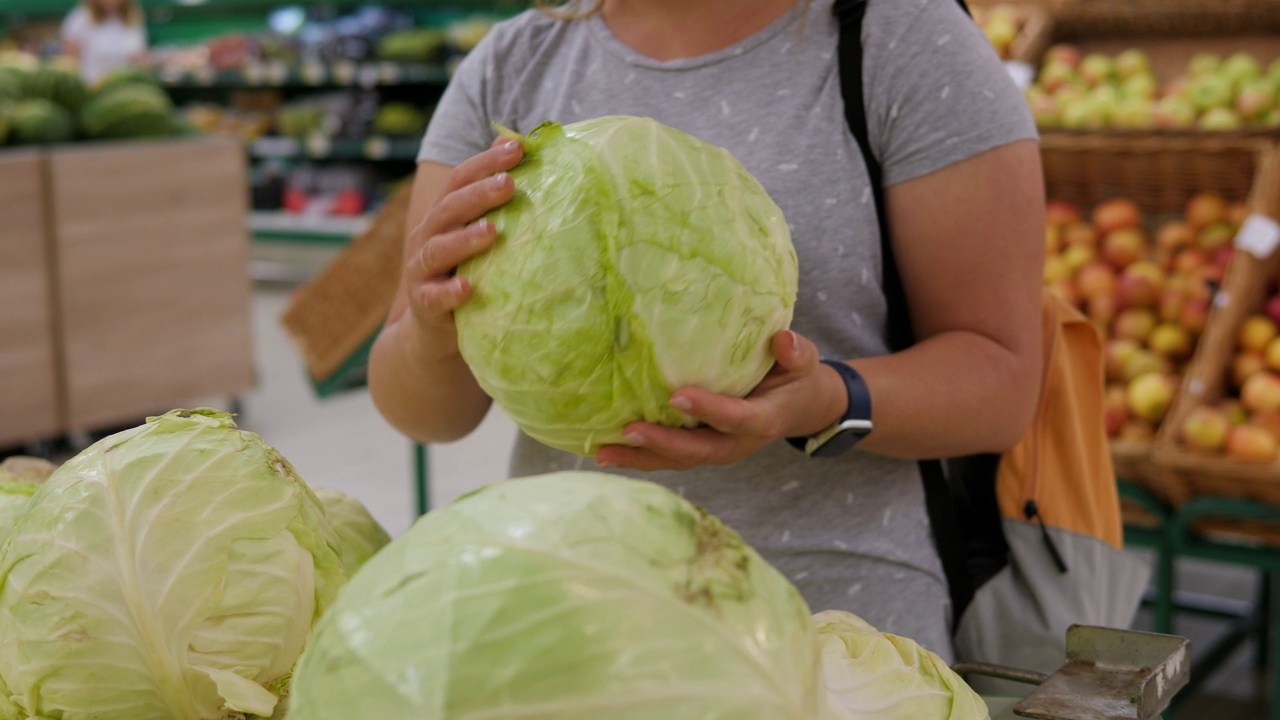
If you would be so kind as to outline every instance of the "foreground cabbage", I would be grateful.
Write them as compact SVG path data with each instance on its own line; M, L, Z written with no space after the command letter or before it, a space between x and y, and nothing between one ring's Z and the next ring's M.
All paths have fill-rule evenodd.
M807 607L795 588L722 523L658 485L603 474L560 473L506 482L477 492L426 516L367 563L318 626L293 679L289 716L305 720L413 719L418 720L826 720L828 716L815 636Z
M880 632L857 616L842 611L825 611L814 615L813 620L819 636L827 688L836 720L985 720L989 717L985 702L936 655L908 639Z
M0 546L2 544L27 508L31 498L57 467L43 458L15 456L0 462Z
M271 716L315 619L330 603L345 579L334 533L324 520L322 507L284 458L255 435L237 430L227 414L209 410L173 412L100 441L58 469L32 499L0 559L0 717L75 720L208 720L239 713Z
M475 296L456 312L460 350L480 385L528 435L552 447L589 456L602 444L621 442L624 424L641 419L671 426L691 424L693 420L668 404L671 391L687 384L738 397L747 394L772 366L771 337L790 325L797 288L797 259L783 215L758 182L729 152L647 118L610 116L564 126L546 122L524 139L525 159L512 173L518 192L513 200L490 215L501 236L494 248L461 266L458 273L475 284Z
M324 507L326 518L336 534L339 544L339 550L347 576L351 577L375 554L390 541L390 536L382 526L376 521L363 504L339 491L326 488L314 488L314 492Z

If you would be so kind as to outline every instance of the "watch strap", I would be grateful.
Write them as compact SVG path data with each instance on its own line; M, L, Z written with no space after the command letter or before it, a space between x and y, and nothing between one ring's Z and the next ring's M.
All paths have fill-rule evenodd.
M834 369L842 378L847 394L847 408L845 414L831 427L813 436L788 438L787 442L797 449L812 455L830 455L841 454L870 432L872 405L870 391L861 375L846 363L838 360L822 359L822 363Z

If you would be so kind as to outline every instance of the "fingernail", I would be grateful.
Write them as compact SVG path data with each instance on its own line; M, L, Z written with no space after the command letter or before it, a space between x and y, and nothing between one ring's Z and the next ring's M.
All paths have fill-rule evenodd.
M490 188L494 190L500 190L504 188L508 178L508 173L499 173L491 178L490 183Z
M686 398L682 396L671 398L670 404L674 407L682 411L688 412L688 411L692 410L692 403Z
M464 294L466 281L462 278L455 278L451 283L451 291L454 296L460 296Z
M623 440L628 444L634 446L643 446L645 439L640 433L631 432L624 435Z
M618 467L616 463L606 460L597 460L596 463L597 467L604 468L611 468Z
M482 219L472 224L471 229L471 233L476 236L482 236L488 234L492 227L492 223L486 219Z
M502 147L503 152L510 154L513 154L521 148L521 143L517 140L513 139L505 143Z
M794 352L798 350L798 338L797 334L793 331L787 331L791 348Z

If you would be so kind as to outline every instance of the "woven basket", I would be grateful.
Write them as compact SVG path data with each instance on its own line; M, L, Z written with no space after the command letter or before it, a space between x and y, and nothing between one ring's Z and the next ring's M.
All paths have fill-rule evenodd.
M368 229L349 243L319 274L296 293L281 319L302 355L312 381L323 382L335 373L378 331L391 307L400 276L407 214L412 190L412 183L404 183L382 206Z
M1056 20L1065 37L1086 38L1124 36L1145 36L1149 37L1229 35L1243 33L1259 33L1280 30L1280 0L1061 0L1053 5Z
M1157 465L1174 473L1185 484L1190 495L1247 498L1280 504L1280 461L1268 464L1248 463L1218 454L1199 453L1183 446L1178 437L1181 423L1196 406L1221 400L1227 393L1227 376L1239 329L1247 317L1259 311L1266 300L1270 284L1280 270L1280 251L1259 259L1246 252L1237 252L1224 281L1224 286L1185 377L1181 391L1157 437L1153 458ZM1280 219L1280 154L1272 148L1260 162L1250 204L1252 211Z

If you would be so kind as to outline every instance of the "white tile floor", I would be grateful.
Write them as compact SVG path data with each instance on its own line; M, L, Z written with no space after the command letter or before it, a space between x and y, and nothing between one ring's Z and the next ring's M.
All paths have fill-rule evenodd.
M257 388L243 398L242 427L258 433L291 461L309 484L336 488L359 498L394 536L403 531L414 519L411 443L383 421L365 390L321 400L312 393L298 355L279 321L288 301L289 289L260 284L254 298L255 356L259 375ZM477 431L461 442L430 447L432 504L444 503L473 488L503 479L515 429L511 421L495 409Z

